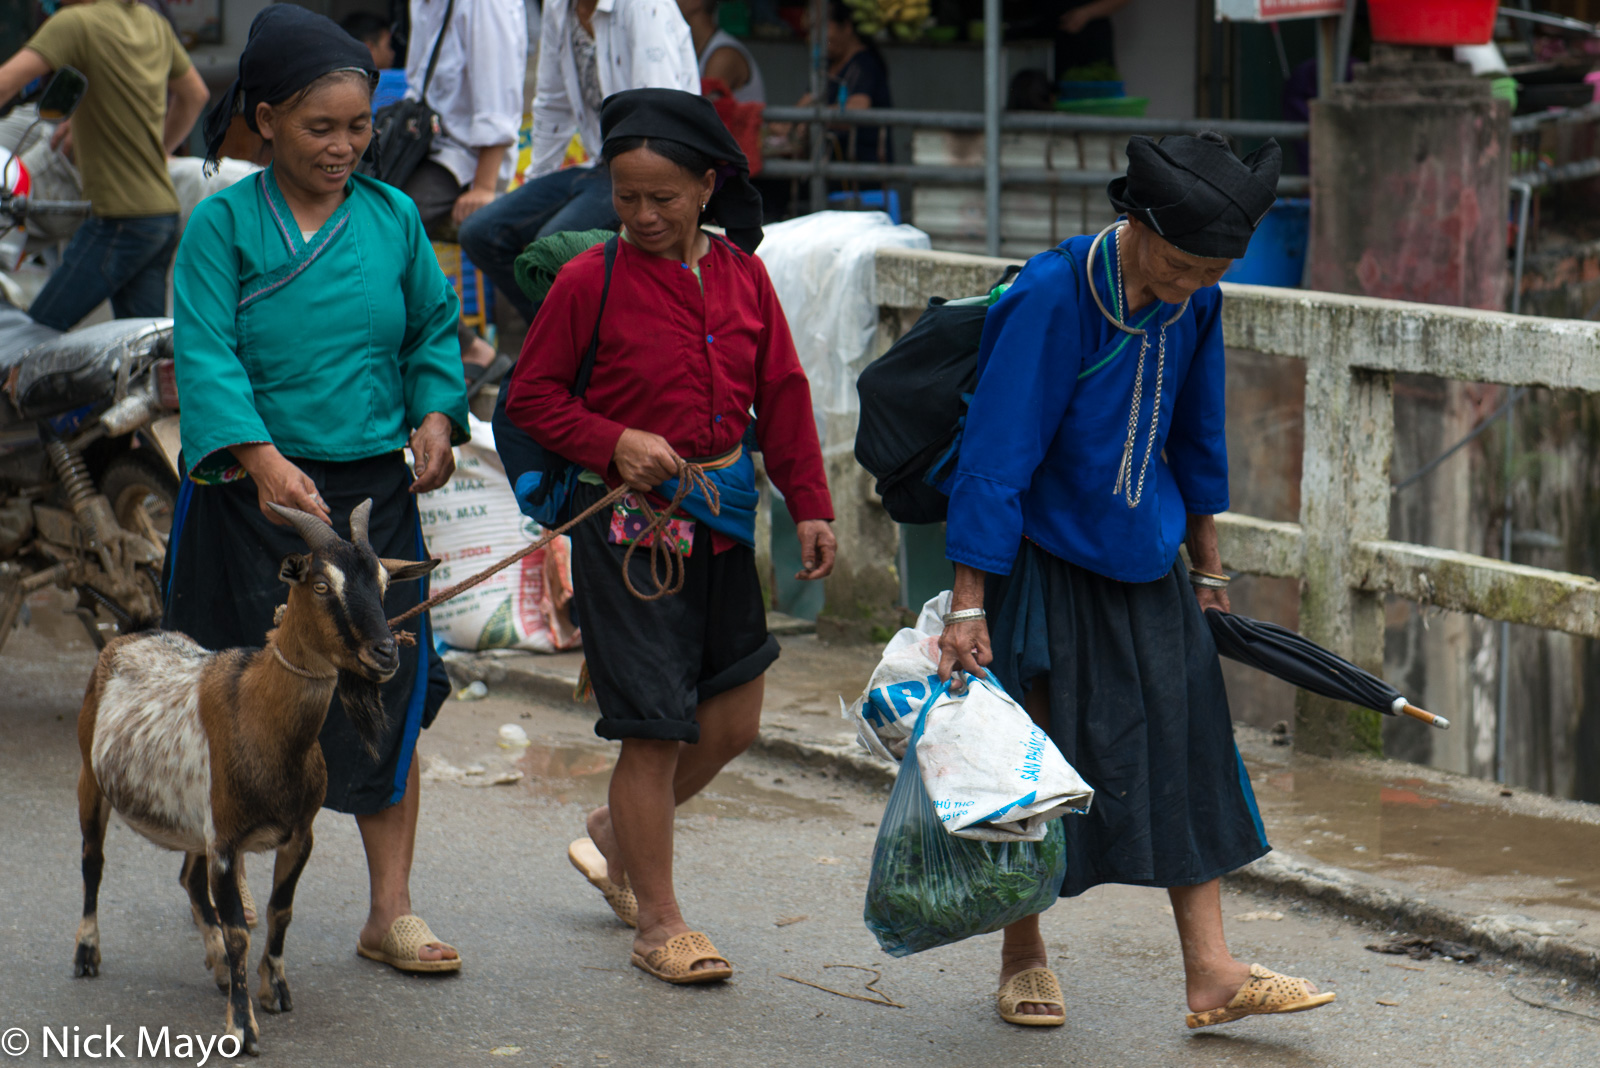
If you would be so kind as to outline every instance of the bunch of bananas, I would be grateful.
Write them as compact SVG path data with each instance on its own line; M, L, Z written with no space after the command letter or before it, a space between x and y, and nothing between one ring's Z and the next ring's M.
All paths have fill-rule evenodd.
M900 40L912 40L919 36L931 13L930 0L847 0L859 33L864 36L874 36L887 27Z

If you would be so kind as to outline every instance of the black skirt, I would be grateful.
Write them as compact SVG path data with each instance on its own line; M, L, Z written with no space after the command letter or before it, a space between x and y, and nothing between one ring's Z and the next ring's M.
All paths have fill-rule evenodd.
M603 511L571 531L574 594L588 672L601 717L595 729L598 736L612 740L628 738L699 742L698 705L759 677L778 659L779 645L766 629L764 602L753 550L740 544L714 554L710 530L696 523L692 552L686 561L684 588L678 593L647 602L630 594L620 573L627 547L608 542L611 512ZM640 549L631 560L630 573L635 589L652 591L648 550ZM606 493L599 487L580 483L574 493L573 512L583 511Z
M1249 780L1233 740L1231 718L1217 652L1180 558L1166 577L1147 583L1125 583L1100 576L1025 541L1009 576L989 576L986 593L996 676L1017 701L1036 682L1049 688L1049 734L1065 757L1096 792L1089 815L1064 817L1068 863L1061 896L1074 896L1105 882L1168 888L1200 884L1245 865L1270 851Z
M163 627L182 632L209 649L262 646L278 606L286 602L287 588L278 577L282 558L308 549L294 529L272 523L260 512L256 483L249 478L217 485L197 485L186 479L181 485L165 567L166 606ZM388 723L376 762L369 756L335 696L319 738L329 774L325 806L343 812L371 815L402 799L418 733L432 722L451 687L433 643L426 614L414 624L418 645L401 647L401 665L381 690ZM349 537L349 513L365 498L374 500L368 537L379 556L394 559L427 560L414 497L408 490L413 477L400 452L349 462L292 460L316 485L341 536ZM391 618L421 602L428 594L426 581L392 583L384 599L386 615ZM418 671L421 654L428 657L424 670Z

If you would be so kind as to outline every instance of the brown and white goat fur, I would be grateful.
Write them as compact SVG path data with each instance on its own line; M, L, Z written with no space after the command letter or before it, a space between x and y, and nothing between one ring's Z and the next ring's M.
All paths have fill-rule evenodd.
M97 906L107 822L113 808L129 826L156 844L185 853L181 876L206 947L206 964L229 999L224 1026L248 1054L258 1053L258 1032L247 984L249 935L236 873L242 852L277 850L259 997L268 1013L292 1009L282 956L295 887L312 850L312 823L325 798L327 772L318 738L337 686L346 715L373 752L386 724L378 687L399 669L399 652L383 611L383 596L390 582L421 578L437 563L379 560L368 543L369 500L352 511L350 542L308 513L272 506L305 538L312 552L284 559L279 577L290 586L287 602L264 648L209 652L181 633L158 631L123 636L103 648L77 722L82 761L78 794L83 846L84 912L77 936L75 975L97 976L101 959Z

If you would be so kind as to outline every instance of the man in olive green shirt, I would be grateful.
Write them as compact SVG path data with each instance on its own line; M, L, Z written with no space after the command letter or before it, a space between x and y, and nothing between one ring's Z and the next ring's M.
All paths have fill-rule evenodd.
M138 0L73 0L48 19L23 49L0 67L0 101L8 101L33 80L68 65L87 76L88 90L69 127L73 148L92 215L70 240L62 263L28 311L37 322L61 330L69 329L108 297L117 318L166 315L166 275L178 238L178 200L167 172L166 159L186 138L210 94L166 20Z

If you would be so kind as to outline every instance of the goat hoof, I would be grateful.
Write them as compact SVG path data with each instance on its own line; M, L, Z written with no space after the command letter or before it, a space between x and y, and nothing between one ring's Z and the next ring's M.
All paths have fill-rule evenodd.
M258 993L260 1004L263 1010L269 1013L292 1012L292 1000L290 990L286 980L277 979L264 980Z
M101 955L98 946L81 943L76 948L74 964L74 977L98 977Z
M257 1035L252 1031L246 1031L243 1037L243 1050L245 1054L254 1057L260 1055L260 1049Z

